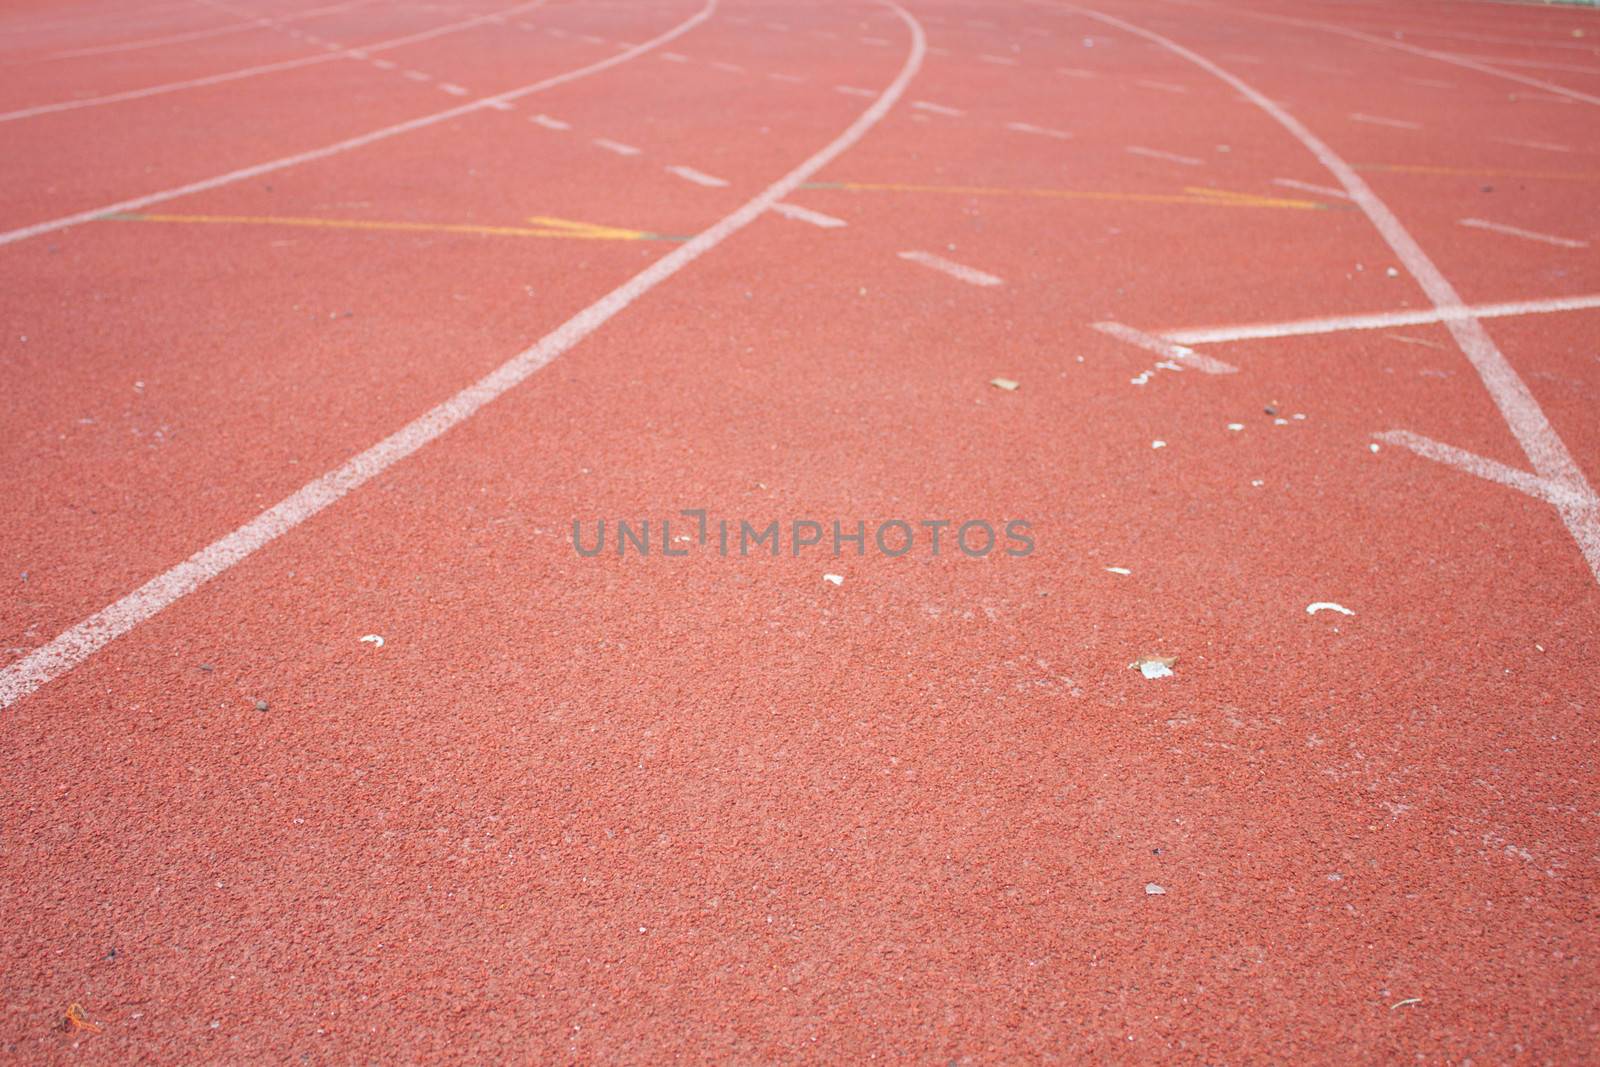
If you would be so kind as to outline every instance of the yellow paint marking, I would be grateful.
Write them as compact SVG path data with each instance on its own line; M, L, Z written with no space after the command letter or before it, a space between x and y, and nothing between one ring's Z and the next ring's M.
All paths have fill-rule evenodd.
M1329 206L1314 201L1250 196L1243 194L1219 194L1214 190L1191 190L1183 194L1150 194L1039 188L1005 188L962 186L857 183L815 183L809 188L828 188L860 191L923 192L978 196L1016 196L1037 198L1179 204L1193 204L1229 207L1270 207L1294 210L1324 210Z
M660 235L644 231L602 226L547 217L534 217L528 221L540 224L536 227L502 226L274 216L191 215L160 214L111 214L103 217L110 220L176 223L257 225L386 231L455 233L485 235L600 240L639 240L662 239Z
M1184 192L1192 195L1215 198L1222 201L1236 203L1241 206L1280 207L1292 209L1319 209L1324 206L1318 202L1292 198L1270 197L1205 187L1185 187Z
M1571 172L1508 170L1481 168L1458 168L1422 165L1392 164L1356 164L1354 169L1368 171L1465 176L1541 179L1575 181L1600 181L1600 172Z

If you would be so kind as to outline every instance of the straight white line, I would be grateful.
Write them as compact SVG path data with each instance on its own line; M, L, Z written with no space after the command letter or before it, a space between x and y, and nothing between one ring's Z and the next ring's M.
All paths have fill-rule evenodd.
M911 106L916 109L946 116L955 117L962 117L967 113L962 110L925 101L916 101Z
M898 253L899 258L925 266L971 284L979 286L1000 286L1004 281L996 276L949 260L930 253L919 251L906 251Z
M1585 248L1589 246L1587 241L1564 238L1474 218L1458 219L1460 225L1540 242L1567 248Z
M1008 57L986 54L980 54L977 58L982 62L998 65L1015 66L1019 65L1018 60Z
M1126 151L1131 154L1193 166L1203 165L1203 160L1197 158L1139 146L1127 146Z
M1206 344L1257 339L1267 339L1440 323L1455 319L1482 319L1600 309L1600 294L1542 300L1466 305L1451 309L1438 308L1343 316L1337 316L1234 326L1190 328L1162 331L1161 337L1183 344Z
M1476 317L1461 314L1466 309L1458 293L1383 201L1377 197L1361 176L1294 116L1242 80L1197 53L1161 35L1105 14L1071 5L1082 14L1154 42L1216 76L1257 105L1311 152L1339 181L1443 316L1445 324L1474 368L1538 475L1591 499L1595 496L1583 473L1533 396ZM1600 579L1600 507L1558 506L1558 511L1598 583Z
M785 203L774 204L773 211L789 219L805 222L820 228L828 229L845 227L847 224L844 220L796 205Z
M1073 137L1072 133L1037 126L1030 123L1020 122L1008 122L1005 127L1012 131L1044 136L1052 138L1065 140Z
M1164 92L1185 94L1190 91L1187 87L1170 83L1143 79L1137 79L1134 84L1143 87Z
M1350 113L1348 116L1351 120L1368 124L1407 130L1422 130L1421 124L1409 121L1392 119L1359 113Z
M1575 507L1594 506L1596 502L1559 484L1468 451L1460 449L1408 431L1397 430L1373 434L1376 439L1409 449L1417 454L1477 476L1515 489L1559 507Z
M1562 153L1570 153L1574 150L1566 145L1550 142L1521 140L1506 138L1490 138L1496 142L1515 146Z
M553 130L562 131L571 130L570 123L555 119L543 114L540 114L530 117L530 121L542 127Z
M51 680L71 670L111 642L318 513L465 420L581 342L632 303L753 222L858 141L887 114L920 68L926 47L921 25L891 0L885 0L911 32L911 47L900 72L880 96L838 137L742 207L661 258L483 378L374 445L101 611L78 623L42 647L0 671L0 710L9 706Z
M693 183L706 187L718 188L729 186L728 181L705 173L686 166L674 165L666 168L669 172Z
M422 71L409 70L404 73L404 77L417 82L426 82L432 80L432 76Z
M593 138L592 143L596 146L619 155L628 156L633 156L641 154L641 150L637 147L605 138Z
M0 123L16 121L45 114L128 101L234 81L270 73L298 68L343 58L350 54L348 50L330 52L197 78L104 95L29 107L0 114ZM492 16L478 16L473 18L398 38L363 46L356 50L371 52L389 49L466 29L484 23ZM509 10L522 11L542 6L547 0L532 0Z
M1280 178L1274 178L1271 183L1279 186L1335 198L1349 200L1348 194L1342 190L1316 184L1303 182L1294 179Z
M835 87L835 91L847 95L866 97L878 95L871 90L850 86L840 85Z
M397 64L393 61L385 59L374 59L370 61L373 66L382 70L391 70L396 68Z
M514 105L508 102L500 101L488 101L485 106L490 109L502 111L510 111L515 109Z
M149 194L0 233L0 246L99 219L104 215L135 211L148 206L216 188L338 154L466 115L499 101L508 102L583 78L626 62L684 34L707 19L716 9L718 0L704 0L701 9L674 27L628 52L618 54L519 88L380 129L319 148L247 167L156 193Z
M1093 325L1096 330L1172 361L1189 366L1208 374L1218 375L1237 373L1238 367L1194 351L1169 339L1154 336L1116 322L1098 322Z
M462 96L468 95L468 91L465 87L451 83L440 83L438 86L439 89L451 95Z
M350 0L346 2L272 18L250 18L242 24L210 28L81 49L59 52L43 57L43 62L130 51L272 27L277 23L305 20L346 10L375 2L375 0Z

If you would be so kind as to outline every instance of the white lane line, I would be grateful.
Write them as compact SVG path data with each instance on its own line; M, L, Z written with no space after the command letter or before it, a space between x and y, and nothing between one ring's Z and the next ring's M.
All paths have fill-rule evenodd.
M95 220L105 215L135 211L148 206L224 186L338 154L466 115L499 101L508 102L586 77L629 61L689 31L711 16L720 0L704 0L700 10L668 30L636 48L509 91L366 133L315 149L236 170L188 184L0 233L0 246Z
M915 101L911 106L915 109L951 117L962 117L967 113L962 110L925 101Z
M214 75L109 94L29 107L0 114L0 123L20 120L45 114L128 101L229 82L285 70L295 69L344 57L348 50L315 55L226 72ZM403 37L361 46L358 50L370 52L388 49L464 30L486 22L490 16L479 16ZM547 0L532 0L511 9L521 11L542 6Z
M634 146L605 138L593 138L592 142L595 146L622 156L635 156L641 154L641 150Z
M1484 230L1567 248L1585 248L1589 246L1587 241L1573 239L1550 235L1475 218L1465 218L1457 221L1462 226Z
M891 0L884 0L908 27L912 44L900 72L878 98L840 135L763 192L687 242L680 245L483 378L332 471L311 482L255 518L0 671L0 709L5 709L51 680L71 670L108 644L323 510L453 428L584 340L639 298L759 218L857 142L888 113L922 65L926 42L920 24Z
M1074 137L1071 133L1038 126L1030 123L1020 122L1006 122L1006 128L1013 131L1065 140Z
M835 91L847 95L866 97L876 96L877 94L871 90L850 86L840 85L835 87Z
M422 71L409 70L404 73L404 77L417 82L427 82L432 80L432 76Z
M805 222L823 229L840 228L848 225L845 221L832 216L796 205L785 203L778 203L773 206L773 211L789 219Z
M237 17L249 18L244 24L210 28L56 53L43 57L43 62L138 50L162 45L232 34L263 28L274 28L274 24L309 19L372 3L376 0L350 0L343 3L281 16L274 19L252 18L229 11Z
M1074 7L1083 14L1156 43L1214 75L1253 102L1294 137L1336 177L1444 318L1445 324L1476 371L1512 433L1538 475L1588 499L1595 498L1586 478L1527 386L1500 351L1478 318L1468 315L1459 294L1386 205L1351 166L1290 113L1244 81L1199 54L1159 34L1102 13ZM1558 506L1558 511L1596 580L1600 583L1600 507Z
M1187 87L1171 83L1142 79L1138 79L1134 83L1141 87L1172 93L1186 94L1190 91Z
M996 276L949 260L930 253L919 251L905 251L898 253L899 258L936 270L973 285L989 287L1003 285L1003 280Z
M1437 308L1330 317L1230 326L1188 328L1162 331L1161 337L1183 344L1206 344L1257 339L1268 339L1440 323L1456 319L1484 319L1600 309L1600 294L1571 297L1459 306L1453 309Z
M535 124L548 129L562 131L571 130L570 124L561 120L555 119L543 114L530 117L530 121Z
M1198 158L1178 154L1139 146L1127 146L1125 150L1131 154L1192 166L1202 165L1204 161Z
M686 166L675 165L665 168L671 173L695 184L706 187L719 188L728 186L729 182L723 179Z
M465 87L451 83L440 83L437 87L442 91L451 95L460 96L468 95L468 91Z
M1096 330L1177 363L1185 365L1209 374L1217 375L1237 373L1238 367L1194 351L1169 339L1153 336L1120 323L1110 321L1093 323Z
M1350 196L1342 190L1316 184L1285 178L1273 178L1272 184L1329 197L1348 200Z
M1000 56L989 54L980 54L977 58L982 62L998 65L1013 66L1019 65L1018 60L1010 57Z
M1551 142L1523 140L1504 138L1490 138L1496 142L1515 146L1562 153L1570 153L1574 150L1566 145Z
M1230 13L1246 14L1254 18L1307 27L1344 36L1376 46L1402 51L1473 70L1559 95L1571 100L1600 105L1600 97L1535 78L1518 74L1456 54L1438 51L1332 24L1230 8Z
M1481 478L1510 487L1559 507L1575 507L1594 506L1595 502L1558 483L1412 432L1396 430L1374 434L1375 439L1406 448L1426 458L1452 466Z
M1404 120L1393 119L1361 113L1350 113L1348 116L1351 120L1368 124L1407 130L1419 130L1423 128L1421 124Z
M501 101L488 101L485 106L490 109L502 111L511 111L516 108L512 103Z

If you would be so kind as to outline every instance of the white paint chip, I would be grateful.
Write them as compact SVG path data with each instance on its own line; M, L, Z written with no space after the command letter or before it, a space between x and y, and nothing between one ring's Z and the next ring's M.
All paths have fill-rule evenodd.
M385 640L381 635L373 634L369 634L363 636L359 639L361 643L370 643L374 645L378 648L382 648L385 644Z
M634 146L604 138L595 138L592 142L595 146L622 156L635 156L640 154L641 150Z
M1313 602L1307 606L1306 611L1310 616L1322 611L1334 611L1349 616L1353 616L1355 612L1335 602Z
M843 576L834 574L823 574L823 580L837 586L841 586L844 580Z
M1132 571L1128 568L1116 566L1108 566L1103 569L1108 572L1120 575L1131 575Z
M1148 895L1165 895L1167 891L1163 886L1152 882L1145 885L1145 893Z
M564 131L571 129L570 123L555 119L543 114L540 114L530 117L530 121L537 125L551 130Z
M1185 165L1196 166L1203 165L1204 161L1198 158L1141 146L1127 146L1125 150L1131 154Z

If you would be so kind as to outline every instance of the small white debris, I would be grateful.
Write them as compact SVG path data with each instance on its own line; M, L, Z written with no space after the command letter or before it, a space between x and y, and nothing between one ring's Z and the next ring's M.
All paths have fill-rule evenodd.
M1398 277L1399 273L1397 269L1392 267L1386 268L1386 275L1391 278Z
M1108 572L1121 575L1131 575L1131 570L1125 567L1111 566L1103 568Z
M1251 485L1254 487L1260 487L1264 486L1264 480L1259 479L1251 480Z
M1145 679L1153 679L1174 676L1171 666L1176 662L1176 657L1159 655L1147 655L1139 658L1130 664L1130 668L1139 670Z
M844 580L843 576L834 574L824 574L823 577L824 581L829 582L837 586L842 586L843 580Z
M1296 413L1292 416L1294 420L1303 421L1308 417L1303 413Z
M1227 423L1227 429L1234 432L1242 432L1245 428L1244 424L1240 423Z
M1380 450L1380 446L1376 443L1369 444L1369 448L1371 452L1377 454Z
M1278 417L1273 420L1274 425L1283 426L1289 424L1289 420L1281 417Z
M991 379L990 384L995 387L1007 391L1016 391L1020 385L1018 381L1001 377Z
M1152 882L1145 885L1145 893L1148 895L1166 895L1166 889L1161 885Z
M1160 449L1166 447L1166 442L1163 440L1154 440L1151 445L1152 449Z
M380 648L385 645L385 640L382 636L375 634L363 635L359 640L363 643L371 643Z
M1355 615L1353 611L1337 603L1331 602L1315 602L1307 606L1306 612L1313 615L1320 611L1327 610L1335 611L1348 616Z

